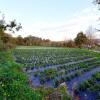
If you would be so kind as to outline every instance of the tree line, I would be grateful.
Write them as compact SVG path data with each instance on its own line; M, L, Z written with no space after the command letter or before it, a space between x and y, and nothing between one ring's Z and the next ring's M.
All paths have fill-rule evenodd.
M88 36L82 32L79 32L74 40L59 41L58 42L52 41L48 39L44 39L30 35L26 37L23 38L23 36L22 38L20 34L18 37L13 37L9 34L4 31L0 31L0 46L1 50L3 48L5 49L12 48L18 45L27 46L46 46L61 47L80 47L78 48L85 47L89 47L89 46L93 47L93 45L97 45L97 42L90 38L88 37L90 36Z

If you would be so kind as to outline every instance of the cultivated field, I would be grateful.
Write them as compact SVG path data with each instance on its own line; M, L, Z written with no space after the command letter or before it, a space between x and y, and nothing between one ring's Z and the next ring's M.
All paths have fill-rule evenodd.
M80 95L78 96L82 99L80 100L96 100L96 98L98 98L100 99L100 64L100 54L98 53L83 49L69 48L64 48L46 47L30 47L24 46L26 47L17 47L14 51L14 58L17 63L20 63L24 65L23 70L27 75L30 81L31 79L32 83L32 87L35 88L40 86L49 87L53 87L55 88L60 85L60 84L65 82L67 86L68 87L66 87L70 94L74 93L74 95ZM99 92L94 92L97 91Z

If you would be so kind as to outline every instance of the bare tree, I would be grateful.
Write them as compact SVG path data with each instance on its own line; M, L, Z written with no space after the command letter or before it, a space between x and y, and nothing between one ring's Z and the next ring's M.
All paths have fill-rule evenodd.
M94 0L94 3L99 4L100 4L100 0Z
M95 34L96 30L91 26L90 25L86 31L86 36L87 36L89 40L91 40L95 39Z
M100 10L100 0L93 0L93 3L97 5L98 5L98 9ZM96 28L97 31L100 31L100 29ZM100 17L98 19L100 22ZM100 25L100 24L99 23L99 25Z

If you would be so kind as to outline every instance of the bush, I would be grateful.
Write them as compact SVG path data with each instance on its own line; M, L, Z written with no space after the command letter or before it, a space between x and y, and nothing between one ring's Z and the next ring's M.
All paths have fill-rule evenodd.
M66 81L70 81L71 79L70 75L69 77L68 75L66 78Z
M98 72L92 75L94 79L97 79L95 80L100 81L100 72Z
M35 71L37 72L34 72L34 76L37 77L39 73L39 71Z
M79 89L83 91L90 87L91 85L88 81L88 80L80 84Z
M40 83L43 84L45 83L45 78L44 77L40 77Z
M81 74L80 70L79 72L78 70L75 74L75 76L80 76Z
M2 40L0 38L0 51L3 51L4 49L4 44Z
M55 79L54 82L54 86L57 87L60 83L61 82L57 79Z

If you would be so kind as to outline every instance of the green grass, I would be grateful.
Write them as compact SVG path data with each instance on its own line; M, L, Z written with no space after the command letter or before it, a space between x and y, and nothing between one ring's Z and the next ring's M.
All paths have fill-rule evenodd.
M41 94L36 92L29 87L28 82L26 75L22 72L22 68L21 65L15 63L12 58L11 51L7 51L9 52L0 52L0 100L37 100L36 98L38 98L38 100L42 100L41 98L42 98Z
M17 46L16 49L57 49L57 48L61 49L63 47L49 47L37 46Z

